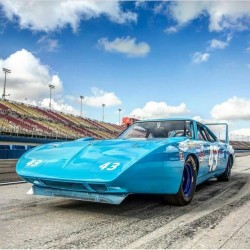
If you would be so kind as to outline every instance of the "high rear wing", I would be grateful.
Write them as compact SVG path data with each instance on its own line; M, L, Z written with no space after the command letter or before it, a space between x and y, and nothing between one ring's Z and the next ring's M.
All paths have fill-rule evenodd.
M205 124L210 130L216 134L218 134L219 132L219 139L221 139L220 137L220 130L222 129L219 129L223 126L224 127L225 137L222 135L222 137L225 141L225 143L229 144L228 124L226 123L209 123ZM217 128L215 127L212 126L217 126ZM214 128L211 128L212 127Z

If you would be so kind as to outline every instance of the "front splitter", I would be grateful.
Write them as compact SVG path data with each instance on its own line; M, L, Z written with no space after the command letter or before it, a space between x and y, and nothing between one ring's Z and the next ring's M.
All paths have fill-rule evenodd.
M33 185L31 189L26 193L28 194L45 196L60 197L78 200L82 200L85 201L102 203L115 204L117 205L121 203L128 195L129 194L113 194L93 193L83 192L67 190L44 187L42 187Z

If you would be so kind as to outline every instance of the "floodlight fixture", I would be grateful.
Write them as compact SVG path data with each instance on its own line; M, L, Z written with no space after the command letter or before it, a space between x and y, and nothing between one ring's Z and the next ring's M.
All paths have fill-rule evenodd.
M118 110L119 114L119 118L118 120L119 126L121 124L120 119L120 114L122 110L120 107Z
M3 68L3 71L5 75L4 82L4 86L3 90L2 99L5 100L5 97L10 95L6 95L6 75L12 72L10 71L12 70L6 69L8 68Z
M104 123L104 109L106 105L104 104L102 104L103 110L102 120Z
M82 118L82 102L84 98L84 97L85 96L81 95L80 94L81 105L80 109L81 107L80 111L80 115Z
M51 84L49 84L50 92L50 98L49 107L51 111L51 101L52 89L55 89L55 86Z

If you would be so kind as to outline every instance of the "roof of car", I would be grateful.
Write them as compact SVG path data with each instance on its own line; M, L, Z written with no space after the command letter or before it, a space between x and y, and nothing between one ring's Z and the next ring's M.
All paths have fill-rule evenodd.
M195 121L194 119L188 118L160 118L158 119L148 119L137 121L135 122L144 122L159 121Z

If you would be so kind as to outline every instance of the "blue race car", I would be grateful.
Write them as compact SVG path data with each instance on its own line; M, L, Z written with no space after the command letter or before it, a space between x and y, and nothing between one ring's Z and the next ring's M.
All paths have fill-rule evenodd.
M234 161L234 150L228 143L228 127L225 123L226 129L225 143L218 140L208 127L192 119L160 119L152 120L138 121L126 129L117 139L107 140L95 140L91 138L84 138L69 142L51 143L37 147L29 151L20 158L15 171L25 180L34 184L28 193L37 195L54 196L106 203L119 204L130 194L154 194L161 195L164 201L179 205L185 205L191 202L197 185L215 176L219 181L228 181Z

